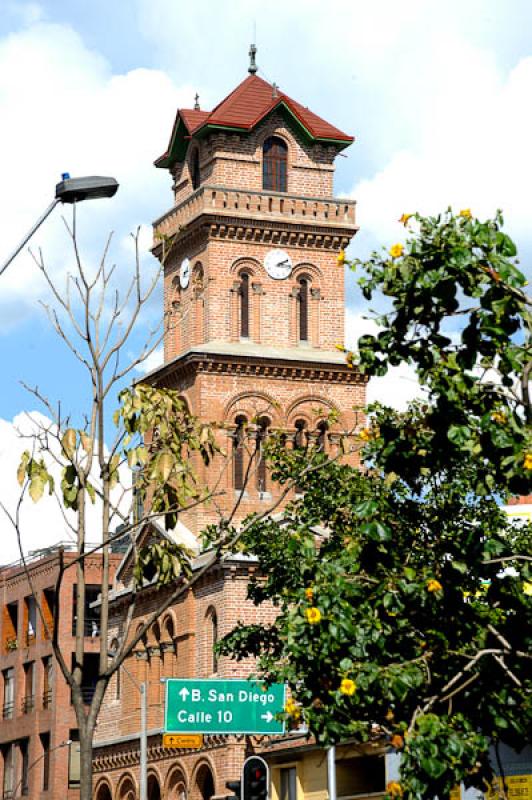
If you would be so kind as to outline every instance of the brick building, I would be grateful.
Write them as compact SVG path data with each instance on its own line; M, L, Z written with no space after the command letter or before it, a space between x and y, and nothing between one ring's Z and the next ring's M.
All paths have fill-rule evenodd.
M2 721L0 727L0 784L4 800L26 796L30 798L61 798L73 800L79 796L79 753L77 725L69 689L53 657L51 634L54 625L59 625L58 642L65 659L71 660L75 647L74 632L75 618L76 570L67 567L77 556L70 545L58 545L27 559L31 586L23 564L0 567L0 584L1 596L0 661L2 701ZM97 671L97 654L100 646L98 613L90 609L90 603L96 600L101 588L101 558L95 555L86 558L87 606L85 625L84 685L86 700L90 701L92 694L92 677ZM57 597L56 586L59 565L59 549L62 553L66 567ZM43 611L46 627L38 613L35 596ZM110 561L112 571L119 557L113 554Z
M174 206L155 223L155 253L164 263L164 312L167 322L164 365L146 378L153 384L177 389L193 415L220 426L223 450L232 455L229 468L222 472L217 489L223 493L216 502L181 515L177 530L169 534L155 523L143 536L178 537L194 543L196 534L239 501L236 519L271 506L279 494L260 461L247 483L244 479L249 440L261 441L271 429L283 431L292 443L300 437L317 437L329 453L337 453L341 431L363 423L352 408L364 405L365 383L356 370L350 369L334 345L344 339L344 276L336 257L356 233L355 202L333 197L334 158L352 139L256 75L253 63L248 77L212 111L178 110L167 151L155 165L169 170L173 180ZM94 797L98 800L131 800L138 796L140 696L131 679L148 684L148 794L151 800L203 800L228 794L224 781L237 777L250 743L247 737L206 736L202 751L170 751L162 747L164 677L247 677L251 665L213 656L212 644L241 621L248 622L273 612L253 607L246 601L246 585L255 563L237 555L225 558L164 614L125 664L127 669L113 679L98 724L94 765ZM132 590L129 552L117 572L112 603L111 636L120 639ZM134 632L152 610L162 591L149 583L136 596ZM216 460L202 475L208 484L219 465ZM202 567L199 550L193 567Z

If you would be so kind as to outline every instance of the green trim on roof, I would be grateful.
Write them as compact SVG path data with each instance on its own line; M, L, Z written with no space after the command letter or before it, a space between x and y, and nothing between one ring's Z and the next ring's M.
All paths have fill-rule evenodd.
M205 122L191 137L181 117L179 119L169 147L167 155L158 159L154 164L160 168L169 168L177 161L184 161L190 138L202 138L212 131L222 131L240 134L250 134L256 126L249 128L217 124ZM292 109L288 105L282 100L257 122L258 125L279 109L290 127L296 127L308 143L317 142L336 145L339 149L343 149L351 144L352 140L343 140L314 136L302 122Z

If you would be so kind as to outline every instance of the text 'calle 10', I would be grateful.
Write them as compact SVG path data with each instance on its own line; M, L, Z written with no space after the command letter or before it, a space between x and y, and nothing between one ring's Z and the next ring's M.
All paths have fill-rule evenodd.
M165 729L166 733L269 734L284 734L284 721L278 718L285 708L285 688L283 684L272 684L268 686L259 681L231 680L170 679L166 680Z

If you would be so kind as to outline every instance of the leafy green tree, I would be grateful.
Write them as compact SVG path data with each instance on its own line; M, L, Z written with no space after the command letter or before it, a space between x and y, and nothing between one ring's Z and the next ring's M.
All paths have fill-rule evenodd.
M511 525L499 503L512 492L532 490L531 410L528 386L531 365L530 300L524 292L525 280L515 264L515 245L503 231L501 217L481 223L467 211L432 218L404 215L401 221L412 228L410 240L355 266L364 272L358 281L367 300L382 292L390 306L379 318L380 333L360 338L357 351L345 353L348 361L370 376L384 374L390 365L413 364L427 397L400 413L382 405L372 406L370 424L356 434L351 449L361 449L362 471L330 459L318 449L288 450L283 440L271 441L269 455L273 476L283 484L296 479L302 494L287 507L281 522L270 519L251 522L239 545L258 558L260 574L248 591L255 604L273 603L279 612L273 625L239 626L222 641L220 650L235 657L257 656L257 672L271 680L286 680L293 694L285 713L295 724L303 717L317 741L325 745L345 740L380 740L401 753L401 779L388 786L388 795L416 799L447 796L459 781L485 790L493 774L487 751L502 742L518 749L529 740L532 724L532 620L531 527Z

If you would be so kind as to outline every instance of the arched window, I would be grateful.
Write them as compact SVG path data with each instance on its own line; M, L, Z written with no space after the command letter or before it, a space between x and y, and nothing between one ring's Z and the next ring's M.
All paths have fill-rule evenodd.
M302 419L295 420L294 448L295 449L301 450L306 448L307 440L307 435L306 431L307 425L306 421Z
M317 430L317 447L320 452L326 452L328 431L328 424L324 419L318 423Z
M244 490L245 476L245 427L248 420L243 415L239 415L235 420L236 426L233 437L233 481L235 490L240 491Z
M201 182L200 169L199 149L196 148L192 156L192 164L191 171L192 185L193 189L199 188Z
M218 641L218 622L216 609L212 606L207 610L206 617L206 621L210 628L207 633L210 637L209 645L211 650L211 669L212 673L216 673L218 670L218 661L217 654L215 651L215 647Z
M263 493L267 491L267 464L263 452L263 447L267 437L270 424L270 420L266 417L261 417L258 423L257 434L257 455L258 459L257 470L257 488L259 492Z
M249 321L250 277L248 273L244 272L240 275L241 280L239 289L240 309L240 338L249 338L249 332L250 328Z
M298 325L299 341L307 342L309 338L309 280L305 277L299 278L298 305Z
M283 140L277 137L268 137L264 143L263 148L263 189L278 192L287 192L287 146Z

